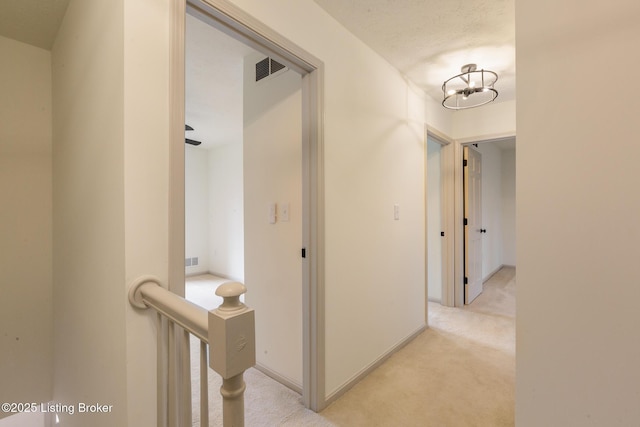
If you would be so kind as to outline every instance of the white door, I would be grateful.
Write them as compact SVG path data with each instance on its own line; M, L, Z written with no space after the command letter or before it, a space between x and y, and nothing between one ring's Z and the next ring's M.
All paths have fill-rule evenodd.
M465 272L464 287L464 294L465 304L469 304L483 291L482 276L482 228L481 179L481 154L470 147L464 147L464 208L465 224L464 231L465 257L464 268Z

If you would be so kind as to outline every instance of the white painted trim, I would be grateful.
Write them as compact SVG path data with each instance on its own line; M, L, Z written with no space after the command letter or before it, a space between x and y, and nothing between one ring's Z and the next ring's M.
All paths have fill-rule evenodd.
M454 199L453 203L454 207L454 213L453 217L454 227L454 240L453 244L454 260L454 278L453 283L454 287L453 292L454 305L457 307L464 307L464 227L463 223L464 215L463 184L463 146L459 141L455 141L453 145L453 154L454 188L453 193Z
M303 187L303 244L307 251L303 269L303 399L305 406L317 412L326 407L325 390L324 279L324 164L323 149L324 63L227 0L180 0L172 13L172 66L171 91L172 95L171 128L172 135L171 170L170 210L173 214L170 224L170 265L172 286L184 293L184 160L183 156L184 120L184 23L187 3L191 12L200 19L216 21L216 28L277 60L302 74L303 122Z
M361 370L344 383L337 388L338 389L326 398L326 405L330 404L342 396L354 386L377 368L381 366L387 359L407 345L425 330L427 329L427 325L425 324L406 337L370 364Z
M427 125L427 132L428 136L431 136L434 141L444 146L448 145L454 142L454 139L450 138L449 136L433 127Z
M496 268L488 274L482 279L483 284L487 282L489 280L499 271L506 265L502 264Z
M443 188L442 192L443 218L443 229L445 236L443 243L443 282L442 305L454 307L454 262L455 258L454 247L455 238L454 209L454 191L455 187L453 161L455 144L451 143L443 147L441 152L442 170L442 182Z
M257 370L299 394L302 394L303 392L302 388L291 380L258 363L253 367Z
M185 278L191 278L204 275L212 275L220 278L223 279L231 281L242 282L242 281L237 278L231 277L227 275L221 274L207 270L208 271L197 273L195 273L185 274Z
M184 266L185 252L185 202L184 191L185 183L184 160L184 117L185 113L184 72L185 57L184 52L185 30L185 15L186 5L185 1L173 1L170 12L169 79L169 140L168 227L168 289L183 298L185 294ZM166 358L167 368L157 380L158 394L157 406L158 416L158 426L175 425L178 418L177 398L173 392L177 384L181 384L184 390L191 390L191 377L186 368L191 365L185 362L184 356L189 352L188 343L182 342L182 349L178 345L179 341L175 340L176 327L167 328L167 341L161 339L161 331L158 331L158 364L164 364L164 351L167 351ZM162 400L168 398L168 405L165 409ZM177 363L181 364L181 369L174 369ZM165 385L169 386L169 392L163 389ZM163 325L161 320L157 326Z
M168 274L168 289L178 295L184 297L185 293L184 284L185 270L184 266L185 252L185 205L184 140L185 102L184 80L185 56L184 52L186 1L172 1L170 21L170 40L169 110L169 195L168 218L169 223Z
M444 231L445 235L442 241L442 290L440 303L445 306L454 306L454 285L453 281L454 275L454 233L455 229L453 220L454 216L454 200L453 196L454 192L453 153L455 142L452 138L432 127L427 126L427 137L431 137L438 143L442 145L441 154L441 177L442 231Z
M323 118L324 106L324 64L318 61L316 70L303 75L303 130L303 161L306 165L306 171L303 177L303 200L303 244L307 249L308 262L304 263L304 276L308 280L303 289L303 305L308 314L303 317L303 400L306 406L318 413L326 406L325 381L325 310L324 275L325 271L324 244L324 126Z
M428 207L428 146L429 130L426 122L424 125L424 148L423 189L424 219L425 234L424 243L425 256L424 254L425 284L425 305L424 314L425 324L428 325L428 316L429 290L429 229L428 222L429 220Z
M460 144L466 145L474 143L497 142L514 139L516 135L515 131L509 132L500 133L478 136L463 138L456 140Z
M516 268L516 266L507 264L501 264L500 266L495 269L490 273L483 279L483 283L485 283L489 280L497 273L502 269L505 268Z

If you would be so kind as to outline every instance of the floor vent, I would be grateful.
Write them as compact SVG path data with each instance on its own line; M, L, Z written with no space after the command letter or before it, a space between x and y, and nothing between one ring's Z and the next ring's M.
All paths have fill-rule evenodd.
M287 67L271 58L268 57L256 63L255 67L256 75L255 81L257 82L267 77L286 71Z

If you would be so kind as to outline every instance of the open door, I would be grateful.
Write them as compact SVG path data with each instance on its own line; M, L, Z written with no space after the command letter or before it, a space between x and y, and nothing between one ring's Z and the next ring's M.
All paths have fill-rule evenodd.
M464 303L469 304L483 291L482 276L482 215L481 192L481 175L482 169L481 154L471 147L464 147L463 155L464 161L464 263Z

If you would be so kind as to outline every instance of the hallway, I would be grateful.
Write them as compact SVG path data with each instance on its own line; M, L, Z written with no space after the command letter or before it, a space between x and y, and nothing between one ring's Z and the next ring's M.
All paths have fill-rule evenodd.
M429 303L429 328L321 413L317 414L303 408L300 396L254 369L247 371L245 378L247 385L245 408L247 426L399 426L514 426L515 382L515 316L516 268L504 267L487 281L483 293L470 305L463 309L444 307L436 303ZM220 420L219 379L210 375L210 420ZM194 389L198 388L197 377L194 373ZM197 410L194 414L194 425L199 425L196 418Z
M322 413L325 418L340 426L481 426L494 427L515 425L515 314L516 272L514 267L504 267L484 284L485 290L472 304L463 309L444 307L437 303L429 303L429 328Z

